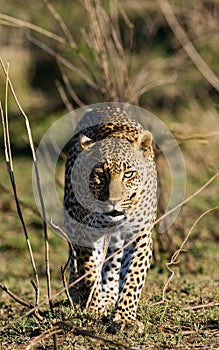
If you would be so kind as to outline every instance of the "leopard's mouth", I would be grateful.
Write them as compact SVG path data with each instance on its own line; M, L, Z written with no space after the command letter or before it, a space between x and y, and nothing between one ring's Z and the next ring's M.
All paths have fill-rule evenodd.
M124 213L120 211L114 210L113 210L109 212L104 213L106 214L104 215L116 217L117 216L124 215Z
M113 210L105 213L106 217L107 216L118 218L119 217L125 218L126 216L125 212L116 210L115 209Z

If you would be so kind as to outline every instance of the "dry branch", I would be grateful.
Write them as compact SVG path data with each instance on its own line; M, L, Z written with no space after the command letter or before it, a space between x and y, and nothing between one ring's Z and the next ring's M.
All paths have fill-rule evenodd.
M104 88L103 88L98 85L93 81L89 77L88 75L84 73L81 69L78 68L73 64L69 61L63 57L49 46L41 42L35 38L31 36L29 36L29 40L37 46L46 52L53 57L60 63L74 73L83 80L90 86L96 90L97 91L104 91Z
M68 76L64 73L62 69L60 69L62 74L62 77L68 92L75 103L80 107L86 106L85 105L80 99L77 95L70 83Z
M36 299L35 303L37 311L37 309L39 302L39 279L37 270L34 258L31 244L29 238L25 223L20 205L20 204L17 192L16 183L13 170L13 160L11 152L10 143L10 138L8 125L8 121L7 106L5 110L6 115L4 117L4 114L1 103L0 101L0 109L2 121L3 131L4 142L5 152L5 157L7 168L9 175L12 187L17 210L18 216L22 225L23 230L28 249L29 254L32 267L34 275L37 288L36 289ZM6 72L6 106L7 104L7 94L8 92L7 88L8 84L8 69Z
M70 253L67 261L64 267L62 265L61 268L61 272L63 284L64 288L65 288L66 296L68 300L69 304L72 310L73 308L74 310L74 305L72 299L70 295L67 280L66 282L65 270L69 264L70 262L71 256Z
M39 211L33 206L31 204L27 203L20 199L19 200L21 206L30 210L37 216L40 217ZM14 196L12 192L2 184L0 182L0 191L6 193L9 197L14 199Z
M219 92L219 79L203 59L194 46L186 33L180 24L175 15L172 7L167 0L158 0L161 9L167 21L173 32L182 45L183 48L193 63L209 83Z
M49 0L43 0L48 9L53 16L54 18L58 23L61 29L65 35L71 47L76 48L77 46L73 37L71 33L65 23L63 19L56 10L52 4Z
M186 307L185 310L192 310L201 309L208 308L212 307L219 306L219 302L211 302L209 303L203 304L192 306Z
M34 31L58 42L62 44L67 45L68 43L65 38L58 35L47 30L43 28L26 21L10 16L0 13L0 20L3 20L2 24L13 25L20 27L23 27ZM72 45L73 44L69 45L72 46Z
M21 298L9 289L4 285L1 282L0 284L0 288L5 292L18 303L30 309L33 309L34 307L33 305L26 301ZM35 317L40 321L44 320L43 319L43 317L39 314L37 309L35 309L34 314Z
M116 347L116 349L138 350L139 348L134 347L130 347L126 345L94 334L86 330L84 330L78 327L74 326L72 322L68 321L63 321L61 322L57 322L51 329L47 330L38 336L33 340L29 343L25 350L29 350L41 342L44 341L49 338L53 335L57 335L64 334L68 332L73 332L73 334L77 336L80 335L101 341L102 343L111 345L115 347Z
M61 333L63 333L63 330L57 325L46 331L41 334L33 339L25 348L25 350L29 350L34 348L37 344L53 336L53 337ZM57 345L56 348L57 350Z
M61 226L54 224L51 217L50 223L52 227L56 230L58 230L68 243L69 247L69 254L68 259L65 265L63 266L65 267L61 266L61 271L62 279L66 294L68 300L71 307L72 309L74 306L72 300L69 293L69 290L65 275L65 272L70 262L74 249L74 248L71 241L69 240L68 235L59 227Z
M175 265L176 265L180 262L176 259L178 259L179 254L183 251L184 247L190 236L193 230L200 220L206 215L212 211L217 209L217 207L215 207L205 211L202 215L199 216L192 226L182 243L179 249L176 250L172 256L170 262L167 263L166 266L168 270L171 274L164 286L162 293L162 300L158 302L151 304L153 305L157 305L163 303L165 300L165 295L168 287L175 274L175 273L170 266Z
M68 112L71 113L73 109L73 107L68 98L66 94L64 89L59 80L56 80L55 83L56 86L59 94L61 98L61 99L65 106Z
M95 63L98 74L98 80L101 86L105 86L105 90L103 93L104 101L120 101L138 104L138 100L135 96L132 83L129 76L129 68L128 66L124 48L121 39L121 35L118 24L119 22L118 12L119 7L118 2L113 2L113 10L110 6L111 12L111 17L104 9L104 8L99 1L88 0L84 0L83 3L87 14L89 27L89 32L84 34L86 42L90 50L95 53Z
M45 259L46 267L47 285L48 297L51 310L52 310L51 286L50 274L49 261L49 247L47 229L45 208L41 190L39 173L33 141L31 129L28 118L21 106L18 100L11 82L4 64L0 57L0 63L2 67L4 73L6 77L6 80L11 91L14 99L16 103L21 114L24 118L29 141L33 160L37 186L38 193L41 207L43 219L44 236L45 250ZM24 224L23 218L21 213L18 199L16 195L15 199L18 204L19 215L23 225L25 231L27 236L26 228ZM13 170L9 167L11 180L13 185L13 189L16 194L16 192L16 186L14 181ZM35 263L32 255L31 259L33 268L34 268ZM37 295L36 305L38 305L39 301L39 295ZM9 145L11 140L7 141L5 146L6 148L9 141ZM39 286L39 282L36 278L36 285ZM10 162L12 162L12 157L8 163L10 167ZM37 273L34 274L39 278L38 277ZM39 291L39 287L37 290ZM29 243L29 238L28 241Z

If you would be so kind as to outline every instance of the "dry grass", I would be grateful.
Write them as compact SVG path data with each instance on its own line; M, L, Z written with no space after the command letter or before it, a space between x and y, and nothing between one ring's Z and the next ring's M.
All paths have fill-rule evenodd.
M192 230L196 231L198 222L203 216L211 211L216 202L214 193L218 188L218 142L219 136L217 106L215 102L215 91L218 91L218 79L215 74L216 63L213 57L217 49L214 46L218 23L217 4L213 0L209 4L184 2L171 3L165 0L158 1L160 10L154 2L135 1L118 2L114 0L105 7L101 1L87 0L82 1L83 10L87 19L87 25L81 28L81 44L71 32L52 4L48 0L44 0L46 7L61 31L61 35L24 20L4 14L0 14L1 25L23 27L34 33L34 37L29 35L30 40L52 56L59 62L62 79L55 84L65 105L69 110L76 105L81 106L85 103L105 101L121 101L146 106L145 99L151 107L158 101L162 106L158 112L162 112L174 135L184 148L187 168L191 178L196 178L195 185L198 190L184 201L182 219L177 222L179 232L176 238L171 232L169 238L174 251L172 257L168 263L170 278L165 273L156 296L160 305L148 308L144 300L139 308L144 310L141 315L148 333L141 337L135 334L120 334L114 339L99 336L106 330L97 319L82 314L79 309L71 311L60 299L67 288L63 274L64 287L52 294L49 258L49 240L44 223L44 246L47 297L39 299L39 279L27 229L22 213L24 209L16 191L14 193L18 211L28 245L30 259L35 279L34 287L35 297L34 305L13 291L16 286L15 280L11 290L1 283L0 287L17 302L28 308L27 312L11 305L7 298L2 313L4 346L11 349L50 348L70 349L73 343L76 349L94 348L107 349L121 348L138 349L180 348L189 349L195 341L194 349L200 345L203 349L218 348L218 307L216 286L218 282L218 272L215 267L215 274L211 279L203 300L199 297L195 278L191 279L194 290L187 292L188 299L183 301L177 291L183 289L181 276L176 268L178 255L191 245L190 238ZM134 48L136 12L148 29L150 46L159 29L166 28L166 20L172 31L171 46L172 54L160 57L160 50L155 57L146 50L139 60ZM6 160L13 189L16 189L10 146L8 115L7 107L8 85L13 89L5 68L6 77L6 95L5 112L1 109L5 139ZM29 120L20 105L14 92L13 94L16 104L25 120L27 134L37 175L37 167ZM75 81L85 84L92 90L96 100L83 99L74 85ZM202 190L209 191L210 200L201 205L201 199L195 198ZM208 235L214 244L218 243L217 228L210 228ZM22 342L22 335L16 334L16 324L21 334L22 326L28 334ZM184 267L182 275L193 268L183 259ZM9 324L5 321L10 313L6 305L13 308ZM218 215L216 210L216 214L211 213L209 223L214 222ZM207 229L203 228L198 236L201 242ZM194 192L194 184L188 183L188 193ZM70 47L76 60L70 60L68 52ZM155 305L158 301L150 293L151 305ZM26 317L33 313L38 319L38 326L35 320ZM192 310L207 309L199 313L202 320ZM10 328L15 340L10 346ZM161 259L158 242L157 260ZM196 88L201 85L200 94L196 94ZM205 51L206 42L210 48L209 53ZM179 100L181 107L173 107ZM62 309L56 307L56 302L61 304ZM42 253L42 241L38 247ZM38 264L43 259L38 256ZM203 281L200 273L200 286ZM23 344L15 345L17 340ZM201 164L202 173L197 165ZM169 186L164 184L163 191ZM47 307L50 303L51 314ZM121 31L121 26L125 26L125 30ZM197 179L197 168L200 175ZM37 186L40 192L40 181ZM186 104L181 103L186 98ZM30 298L30 289L27 293ZM171 119L170 112L174 115ZM91 328L94 332L87 331ZM195 214L198 219L194 220ZM39 309L40 314L35 312Z

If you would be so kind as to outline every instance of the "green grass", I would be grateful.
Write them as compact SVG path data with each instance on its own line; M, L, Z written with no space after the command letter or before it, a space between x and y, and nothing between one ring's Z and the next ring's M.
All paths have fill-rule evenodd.
M169 253L159 254L150 271L147 280L138 310L138 318L145 326L143 334L138 334L134 327L126 331L121 331L114 335L106 334L106 325L102 324L101 318L94 315L87 315L79 310L72 311L69 306L64 293L54 300L54 311L52 315L47 303L40 306L40 311L43 317L43 321L38 321L32 316L25 316L27 309L14 301L4 292L0 291L0 324L3 330L0 337L0 349L23 349L40 334L45 334L58 324L60 328L57 337L58 349L119 349L118 345L108 343L107 340L133 347L140 349L217 349L219 342L219 306L192 309L194 306L211 303L218 302L219 298L218 286L219 282L219 257L218 244L206 229L206 225L210 219L210 215L205 221L201 222L186 244L186 250L180 254L179 263L172 267L175 274L169 285L165 296L166 300L160 304L155 304L162 300L162 290L170 274L165 265L170 259ZM34 303L34 291L30 281L33 275L25 240L13 200L8 193L3 193L0 200L2 215L0 236L1 240L0 251L0 281L24 300ZM40 301L45 300L47 295L44 256L44 244L41 218L29 208L23 208L23 212L32 245L40 280ZM52 293L54 294L63 287L60 268L66 262L68 249L66 242L54 233L49 230L50 258ZM34 206L31 190L31 162L26 158L16 158L15 174L19 197L28 205ZM36 344L36 349L53 349L53 340L52 336ZM182 241L182 233L175 231L175 251ZM9 188L9 183L5 172L1 176L1 182ZM101 337L106 340L94 339L92 335ZM189 225L184 227L186 233L190 229ZM22 176L25 172L25 182Z
M106 331L106 326L102 324L101 319L91 315L87 315L78 310L71 311L68 304L64 293L54 300L54 311L52 315L48 303L44 304L39 308L44 320L39 322L31 316L25 316L27 309L15 302L4 292L0 290L0 325L3 330L0 337L0 349L24 349L27 344L41 334L46 334L58 324L60 328L57 337L58 349L117 349L118 345L108 343L106 339L132 347L147 349L217 349L219 342L219 306L194 309L192 307L199 305L218 302L219 268L218 233L218 210L212 212L202 219L192 233L179 257L179 263L173 267L175 274L167 289L165 303L153 305L162 300L162 290L170 274L166 267L172 253L179 248L184 238L194 222L205 210L218 204L216 192L218 182L214 182L201 196L195 198L184 207L170 232L172 248L168 247L165 235L160 235L160 239L166 242L167 251L163 253L159 250L158 235L154 234L155 257L152 268L149 273L138 311L138 319L145 324L144 334L138 334L134 328L126 332L122 331L115 335L109 335ZM3 158L0 162L0 182L4 187L1 193L0 202L0 282L23 299L33 304L35 293L30 281L34 278L21 224L18 218L9 180ZM40 280L40 302L44 301L47 296L42 219L38 213L34 202L32 190L32 162L29 156L28 145L23 142L25 135L25 130L21 125L21 119L15 118L9 126L14 131L13 138L14 171L19 199L24 203L21 207L32 246ZM49 229L50 262L52 289L53 295L63 287L60 268L67 261L68 249L66 242ZM187 185L188 194L192 193L210 177L208 170L200 177L199 172L194 176L194 165L196 158L187 166L193 170L189 175ZM52 115L41 126L34 118L32 122L34 138L37 145L43 135L43 130L47 129L57 117ZM36 349L53 349L53 341L52 336L36 344ZM16 129L23 135L21 139L16 138ZM101 336L104 340L92 338L91 335ZM58 169L58 176L62 179L62 170ZM186 159L190 151L186 150L184 154ZM60 200L63 194L59 190ZM66 321L62 322L63 314Z
M101 319L94 316L84 314L79 310L70 311L63 296L59 302L55 305L53 315L44 306L42 309L43 320L39 323L31 317L25 317L5 330L2 334L1 339L2 346L9 349L22 349L25 344L32 340L40 334L47 332L58 323L62 331L56 339L60 349L84 349L88 348L103 349L115 349L120 348L115 345L108 344L107 340L111 340L125 345L134 346L143 349L149 348L156 349L175 349L179 348L184 349L195 349L203 347L207 349L216 349L218 345L219 312L217 307L212 307L202 308L194 310L190 309L192 306L210 302L215 300L218 295L216 285L219 281L212 281L210 277L205 277L201 274L197 274L194 280L194 275L179 276L175 278L171 284L166 296L166 300L163 304L153 305L161 299L161 294L163 283L166 277L158 275L155 270L152 270L148 278L143 297L139 306L138 315L138 319L144 323L145 327L143 334L139 334L132 328L127 331L121 331L114 335L110 335L106 333L106 326L102 324ZM1 302L1 320L2 326L6 325L25 312L24 308L19 306L13 302L8 300ZM37 349L53 349L51 338L37 344ZM103 337L105 340L94 339L89 334ZM86 330L88 336L79 334L81 330ZM64 313L66 321L61 321Z
M4 292L0 291L0 325L3 330L0 337L0 349L23 349L41 334L45 335L58 324L60 332L57 336L58 349L107 349L118 349L120 344L141 349L219 349L219 306L194 309L192 307L199 305L218 302L219 298L218 288L219 284L218 218L218 210L203 218L194 231L185 246L186 251L181 253L178 265L173 267L175 275L167 290L165 303L153 305L162 300L162 290L169 276L165 265L170 259L169 251L163 254L159 251L155 242L156 259L150 272L147 281L138 310L138 319L145 324L144 334L137 334L135 328L119 332L115 335L106 334L106 326L102 324L101 319L91 315L87 315L78 310L71 311L67 303L65 293L55 300L54 313L50 312L48 304L44 304L39 308L44 320L39 322L31 316L25 317L26 309L14 301ZM0 281L22 298L34 304L34 291L30 281L33 275L25 240L23 234L21 225L17 217L14 201L10 194L2 192L0 203L1 212L0 251ZM40 279L41 301L45 300L47 294L46 289L46 283L42 221L39 215L35 214L31 208L35 207L32 196L31 175L31 160L27 157L20 156L15 158L15 176L19 198L26 203L27 207L22 207L25 220L32 245ZM203 211L217 204L214 185L200 197L194 199L182 211L177 222L181 230L172 232L171 239L175 250L180 247L182 241L192 224ZM53 294L62 288L60 269L67 259L67 244L53 232L49 232L51 277ZM53 349L53 338L51 336L37 343L35 349ZM205 181L191 177L188 190L192 191ZM0 173L0 181L5 187L10 188L8 177L5 170ZM104 338L96 339L91 335ZM2 162L1 169L5 169ZM63 323L63 314L66 319ZM36 134L41 132L36 130Z
M147 280L138 310L138 318L145 326L143 335L136 333L135 328L109 335L100 318L70 309L64 293L54 300L53 315L47 302L39 306L43 321L38 321L32 316L25 316L27 309L13 300L0 289L0 350L11 349L22 350L39 335L46 334L58 324L61 330L57 337L58 349L103 349L107 350L118 349L118 345L108 343L106 339L138 349L207 349L219 349L219 306L210 306L219 301L219 253L218 246L219 236L218 209L205 216L194 229L179 257L178 263L171 267L175 274L167 289L165 302L158 304L162 299L163 288L170 275L165 265L180 246L195 220L205 211L218 205L219 181L215 180L204 192L184 206L169 233L170 241L165 234L154 234L154 261ZM142 3L142 11L128 2L123 2L124 9L134 26L134 49L129 52L130 32L126 27L124 17L120 16L118 25L121 29L122 40L130 66L129 73L133 82L140 79L146 72L145 85L177 75L176 81L158 86L139 96L139 105L157 115L172 130L190 134L218 130L218 94L200 73L185 53L173 32L168 26L155 1ZM67 112L60 109L60 98L53 82L61 77L54 61L43 52L30 44L22 28L1 26L1 52L4 62L10 62L10 76L21 104L29 118L36 147L46 131L54 122ZM23 299L33 304L35 294L31 281L34 277L21 224L18 218L4 159L3 146L0 150L0 185L5 186L0 188L0 282ZM9 95L9 125L14 161L14 171L19 200L32 246L40 281L40 302L44 301L47 296L42 219L36 210L32 190L32 164L24 118L17 116L17 107ZM204 1L197 4L182 0L173 4L177 17L190 39L211 69L216 73L218 64L218 47L215 43L218 33L216 0L207 5ZM66 4L54 2L54 6L63 17L78 45L76 50L60 46L60 53L88 75L95 78L101 87L105 84L102 75L103 71L97 59L99 55L92 46L86 44L83 32L90 29L87 13L79 1ZM184 155L187 172L187 195L191 194L206 182L219 168L218 136L213 138L183 140L180 146ZM3 12L26 20L62 35L54 19L40 2L28 7L12 0L5 2ZM53 232L49 230L50 259L52 294L63 288L60 267L66 263L68 252L67 243ZM92 89L74 73L66 70L73 87L84 103L90 104L105 100L105 96ZM54 349L52 336L35 345L37 349ZM0 71L2 81L0 95L2 102L5 94L4 77ZM41 36L31 33L53 48L54 43ZM169 176L164 183L164 194L169 193ZM63 178L63 172L58 169L57 174L61 182ZM61 200L63 194L59 187L58 193ZM90 335L104 337L104 341ZM85 56L85 67L80 54ZM113 78L117 70L110 72ZM107 11L109 3L104 1ZM204 308L194 306L209 305ZM0 140L3 135L0 127Z

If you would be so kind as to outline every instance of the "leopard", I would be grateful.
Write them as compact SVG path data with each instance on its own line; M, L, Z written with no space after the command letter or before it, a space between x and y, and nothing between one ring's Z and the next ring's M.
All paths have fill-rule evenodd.
M69 291L72 301L77 305L88 312L94 312L108 318L109 326L107 331L114 333L125 325L137 322L137 309L148 271L151 264L153 248L152 233L157 212L157 174L153 143L153 137L150 131L145 129L129 112L125 107L108 105L86 110L74 133L67 157L65 169L64 218L67 235L71 244Z

